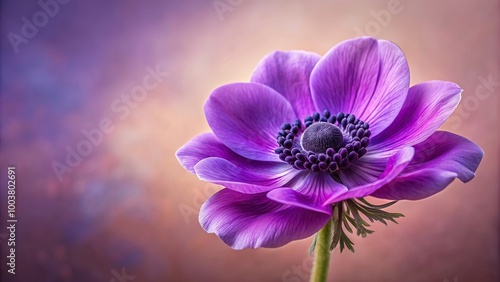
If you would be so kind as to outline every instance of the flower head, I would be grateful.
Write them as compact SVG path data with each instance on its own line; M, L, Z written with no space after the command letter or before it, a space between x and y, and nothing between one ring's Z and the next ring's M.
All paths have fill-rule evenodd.
M466 138L444 131L436 131L457 106L462 90L454 83L443 81L429 81L409 87L409 68L403 52L392 42L365 37L342 42L334 47L324 56L302 51L273 52L265 57L258 65L248 83L235 83L222 86L214 90L205 105L206 118L213 132L198 135L177 151L177 157L182 165L201 179L224 187L203 204L199 217L202 227L208 232L214 233L233 248L279 247L291 241L309 237L319 230L332 218L333 204L346 200L370 196L395 200L416 200L428 197L442 190L456 178L464 182L471 180L483 156L482 150Z

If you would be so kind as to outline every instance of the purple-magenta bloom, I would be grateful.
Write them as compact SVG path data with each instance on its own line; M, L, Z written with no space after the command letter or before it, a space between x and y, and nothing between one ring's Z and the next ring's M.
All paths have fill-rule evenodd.
M462 90L456 83L444 81L429 81L409 87L409 68L403 52L392 42L365 37L341 42L322 57L313 53L301 51L272 52L258 64L249 83L235 83L222 86L214 90L205 105L206 118L213 132L198 135L177 151L177 157L183 167L201 179L224 187L203 204L199 218L202 227L208 232L217 234L225 243L235 249L266 247L277 247L312 235L323 227L332 216L332 204L349 199L370 196L394 200L416 200L428 197L442 190L456 178L464 182L471 180L483 156L483 150L467 139L446 131L436 131L458 105Z

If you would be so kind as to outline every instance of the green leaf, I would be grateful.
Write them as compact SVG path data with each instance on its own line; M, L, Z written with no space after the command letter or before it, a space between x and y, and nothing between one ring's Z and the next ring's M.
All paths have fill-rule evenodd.
M309 254L311 257L313 253L317 242L318 234L317 232L316 234L311 245L309 249Z
M363 237L363 238L375 231L368 229L371 223L377 221L387 225L387 221L397 223L396 218L404 217L404 215L399 213L390 213L382 210L393 205L398 201L394 201L381 205L374 205L368 202L363 198L357 199L350 199L335 204L333 211L333 233L330 248L332 250L338 246L341 252L346 248L353 252L354 252L354 244L348 235L348 232L352 234L354 229L356 230L356 235ZM316 242L316 236L310 248L310 254L313 250Z

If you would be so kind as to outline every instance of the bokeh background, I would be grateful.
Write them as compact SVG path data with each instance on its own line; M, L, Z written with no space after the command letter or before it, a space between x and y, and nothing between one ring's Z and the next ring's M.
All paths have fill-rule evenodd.
M282 248L235 251L223 244L215 235L204 233L197 220L199 207L218 187L203 183L180 167L174 155L176 150L195 135L209 130L203 114L203 103L214 88L230 82L247 81L259 59L273 50L301 49L323 54L342 40L362 35L369 35L394 41L405 51L411 70L411 84L434 79L455 81L464 89L461 105L443 128L467 137L480 145L486 153L474 179L466 185L456 180L446 191L418 202L401 201L389 210L406 214L398 225L373 225L375 233L364 239L353 237L357 253L333 253L330 281L499 281L499 178L498 95L500 91L500 3L496 1L413 1L409 0L365 1L251 1L247 0L165 1L52 1L51 14L44 19L42 6L34 1L1 1L1 202L0 259L1 281L307 281L312 261L307 252L312 238L291 243ZM17 264L15 277L6 273L6 167L9 163L17 166ZM127 98L153 69L158 69L157 83L137 100ZM68 165L66 157L79 147L88 154L80 159L69 159L73 166L57 173L53 164ZM83 132L95 132L104 120L106 131L91 144ZM35 31L24 26L23 18L39 25Z

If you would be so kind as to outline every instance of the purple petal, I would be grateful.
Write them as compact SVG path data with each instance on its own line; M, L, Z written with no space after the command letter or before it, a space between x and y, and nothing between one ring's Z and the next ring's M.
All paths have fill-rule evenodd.
M274 89L288 100L294 109L296 116L301 119L315 112L316 110L310 93L309 80L312 69L321 57L315 53L300 51L276 51L264 57L258 65L251 78L252 82L264 84Z
M434 169L423 169L415 172L402 175L398 177L372 194L372 196L386 199L397 200L417 200L425 198L435 194L441 191L447 186L456 178L457 174L452 172Z
M199 218L202 226L207 232L216 234L228 245L235 249L266 247L280 247L292 241L309 237L326 225L331 216L327 214L312 211L275 202L267 198L265 193L257 194L243 194L227 189L223 189L215 194L202 205Z
M331 197L346 192L347 188L343 185L335 181L332 176L326 173L321 173L309 172L298 175L289 185L293 188L281 188L270 191L267 195L268 198L281 203L328 214L332 214L332 206L323 206L324 202Z
M277 147L276 141L276 137L281 125L286 122L291 122L295 120L295 115L288 101L282 96L272 89L262 84L250 83L235 83L222 86L213 91L205 105L205 112L208 123L216 136L228 147L237 153L245 157L256 160L279 161L278 156L274 151Z
M313 99L318 110L328 109L332 113L342 112L352 114L364 121L369 123L373 137L391 124L403 105L409 86L409 69L405 56L398 46L388 41L378 40L366 37L356 39L344 41L332 49L318 62L311 75L311 86Z
M300 172L288 164L283 162L266 162L249 160L243 161L235 159L231 160L227 160L220 158L207 158L196 164L194 168L197 175L201 180L225 186L227 188L243 193L258 193L268 191L284 185Z
M235 153L226 146L212 133L205 133L197 136L191 140L183 146L176 152L176 156L178 160L185 169L192 173L195 173L194 167L197 163L203 159L210 157L220 157L226 159L239 159L244 160L244 158Z
M341 180L343 184L349 188L360 186L376 181L384 171L388 161L389 157L384 156L379 154L372 154L370 151L369 153L350 165L351 166L347 169L339 171L339 175Z
M437 131L426 140L414 146L416 152L415 157L404 172L410 172L425 168L432 168L454 172L461 181L466 182L470 180L475 176L475 172L484 154L481 148L469 140L461 136L449 132L441 131Z
M388 160L387 165L384 171L379 177L376 181L361 186L355 187L340 195L335 195L327 200L324 205L329 204L341 201L347 199L364 197L370 195L378 189L388 183L400 174L412 159L414 154L414 149L411 147L405 147L392 156Z
M454 178L458 177L461 181L466 182L472 179L484 153L477 145L465 138L448 132L441 131L437 131L423 142L414 146L416 155L400 176L387 185L376 191L373 195L377 197L398 200L403 199L416 200L428 197L442 190L452 182Z
M409 92L402 109L392 124L381 133L371 140L374 145L369 148L372 150L381 150L398 149L405 146L411 146L419 143L426 139L441 126L441 125L450 115L459 103L462 90L459 86L454 83L443 81L431 81L416 85L410 88Z

